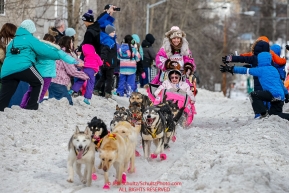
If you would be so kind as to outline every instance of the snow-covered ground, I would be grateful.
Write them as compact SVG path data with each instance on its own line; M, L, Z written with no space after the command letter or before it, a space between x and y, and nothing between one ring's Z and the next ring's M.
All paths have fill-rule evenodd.
M0 145L2 150L0 154L1 168L0 192L10 193L35 192L39 193L43 192L84 193L107 192L176 192L180 193L203 192L225 193L230 192L258 192L262 193L281 192L289 192L289 122L276 116L272 116L265 120L254 120L249 99L232 99L224 98L221 93L215 93L199 89L196 105L197 114L191 128L187 130L177 127L177 139L166 152L168 159L164 161L154 160L148 162L141 157L136 157L136 173L127 175L127 181L131 184L117 187L112 185L110 190L102 190L104 184L103 171L97 170L98 179L92 182L92 187L85 187L75 174L74 183L68 183L66 179L68 175L66 165L68 155L67 144L77 125L83 130L88 122L95 116L104 120L107 125L111 121L116 103L128 107L128 99L113 96L117 102L94 96L90 106L83 103L81 97L74 99L75 105L70 107L66 99L58 101L53 99L43 102L38 111L28 111L15 106L0 113ZM115 171L113 167L109 172L111 181L114 180ZM96 153L96 167L99 162L98 153ZM141 147L139 144L137 150L143 154ZM284 111L288 111L288 106L284 106Z

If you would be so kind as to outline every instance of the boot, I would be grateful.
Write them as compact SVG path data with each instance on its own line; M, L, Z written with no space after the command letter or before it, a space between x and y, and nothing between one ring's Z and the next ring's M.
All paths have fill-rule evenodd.
M100 94L98 90L94 90L93 93L94 95L99 96L100 96Z
M108 93L105 93L105 97L106 99L111 98L112 98L112 95Z
M84 97L84 101L82 101L88 105L90 105L90 103L89 99L85 98Z

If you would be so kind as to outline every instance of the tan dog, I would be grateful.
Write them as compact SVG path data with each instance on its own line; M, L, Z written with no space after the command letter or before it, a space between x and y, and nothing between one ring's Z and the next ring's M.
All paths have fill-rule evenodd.
M72 183L74 179L74 171L73 167L75 166L76 168L76 172L83 183L86 184L87 182L87 186L91 186L92 178L92 172L95 172L94 164L95 158L95 146L91 139L92 134L89 128L90 127L86 127L85 131L80 131L78 127L76 125L76 128L75 132L70 139L68 146L69 153L67 163L68 172L69 176L67 180L68 182ZM82 175L81 170L81 164L85 165L84 175Z
M131 173L135 172L135 155L139 155L138 151L137 153L136 150L137 140L139 132L140 132L141 126L142 125L137 125L134 127L129 123L126 121L122 121L118 123L112 132L115 133L121 134L121 135L126 137L127 138L134 144L133 150L134 152L135 150L136 154L134 154L130 160L130 166L128 171Z
M124 172L128 167L129 162L133 158L134 154L135 144L130 141L125 135L122 135L118 133L111 133L106 136L103 139L99 149L99 156L101 160L101 165L100 163L99 169L103 169L104 173L105 181L104 189L109 189L109 184L108 171L112 165L113 165L116 170L116 181L117 185L119 185L126 182L126 176ZM130 162L134 164L134 160ZM134 165L130 167L134 169Z
M148 97L149 96L144 95L139 92L132 92L132 93L129 100L130 104L135 105L135 104L139 104L141 106L142 110L151 104L151 102Z

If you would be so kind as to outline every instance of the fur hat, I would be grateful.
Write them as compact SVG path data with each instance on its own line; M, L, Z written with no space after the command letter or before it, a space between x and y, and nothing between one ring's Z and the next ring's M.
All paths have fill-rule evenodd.
M25 20L20 24L20 28L21 27L25 29L31 33L33 33L37 30L36 29L35 25L33 21L29 19Z
M115 28L113 26L109 25L107 25L105 29L105 33L109 35L111 33L115 31Z
M88 12L87 12L82 16L82 20L85 21L90 22L94 22L94 20L93 11L89 9Z
M187 36L186 35L178 26L173 26L170 31L166 32L165 35L167 38L172 39L176 37L182 38Z
M171 61L169 58L167 61L166 59L165 66L167 70L171 69L175 69L180 70L181 68L180 64L176 61Z
M73 36L77 33L76 32L73 28L67 28L65 31L65 35L68 36L72 37Z

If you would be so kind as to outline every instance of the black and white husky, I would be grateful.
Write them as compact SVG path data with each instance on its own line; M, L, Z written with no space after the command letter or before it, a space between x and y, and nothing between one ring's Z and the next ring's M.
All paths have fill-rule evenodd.
M94 148L95 146L91 139L91 132L89 128L87 126L84 132L79 130L79 129L76 125L76 129L74 133L70 139L68 146L69 153L67 162L67 166L69 177L68 175L67 181L71 183L73 182L74 178L74 168L79 177L83 184L87 184L87 186L91 186L92 178L92 172L95 172L94 164L95 160L95 152ZM82 175L81 170L81 164L85 164L84 175Z
M142 144L144 153L144 157L147 159L149 158L149 154L152 159L157 158L158 154L160 154L161 161L166 159L166 154L162 153L164 152L164 137L166 125L165 124L166 122L164 116L160 113L160 108L153 106L149 106L144 110L143 115L143 122L141 126L141 130ZM150 155L150 150L151 142L152 140L156 147L156 149L153 154Z

